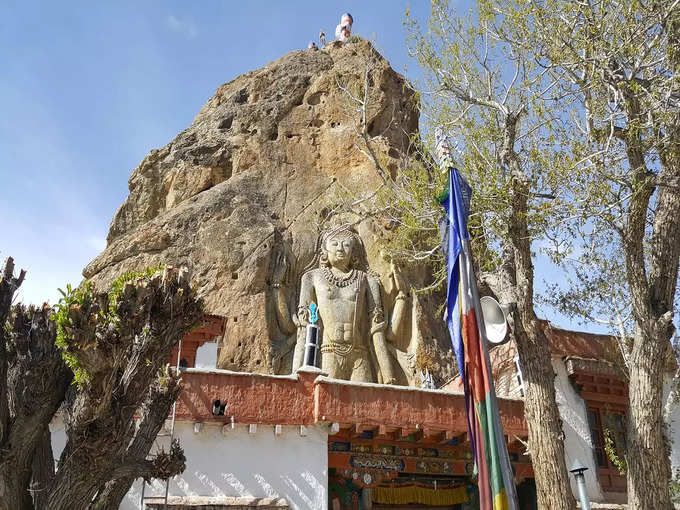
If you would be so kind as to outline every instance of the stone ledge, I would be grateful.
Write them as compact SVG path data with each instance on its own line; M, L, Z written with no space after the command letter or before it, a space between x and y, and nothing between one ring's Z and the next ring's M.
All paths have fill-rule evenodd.
M172 496L168 498L168 507L174 510L250 510L254 509L261 510L284 510L289 508L287 501L283 498L230 497L189 497ZM165 502L164 498L148 498L144 500L147 509L160 509L164 508Z

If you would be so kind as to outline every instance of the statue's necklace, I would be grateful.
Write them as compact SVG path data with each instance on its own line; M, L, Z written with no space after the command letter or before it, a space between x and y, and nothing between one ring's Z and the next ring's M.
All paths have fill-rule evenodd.
M348 275L344 277L339 277L334 274L329 268L324 266L322 269L324 275L329 284L333 285L337 287L345 287L353 283L356 279L358 272L353 268Z

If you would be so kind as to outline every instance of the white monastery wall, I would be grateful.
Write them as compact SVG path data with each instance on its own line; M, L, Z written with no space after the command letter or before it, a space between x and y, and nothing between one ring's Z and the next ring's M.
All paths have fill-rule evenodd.
M604 499L597 476L597 468L593 451L587 415L587 409L585 401L577 394L569 380L564 362L560 359L552 359L553 369L556 375L555 380L556 399L562 421L565 437L564 441L565 459L568 470L577 460L589 469L584 473L587 492L591 501L600 502ZM574 477L570 473L569 477L573 494L578 499L578 488Z
M680 470L680 402L675 401L671 402L668 402L668 398L672 387L672 374L666 377L663 393L663 401L667 408L669 417L668 424L670 429L671 451L670 455L672 471L674 475L676 470Z
M236 424L233 429L228 425L228 431L222 434L222 424L205 423L199 433L194 433L194 424L187 422L175 422L175 435L181 442L187 459L186 468L183 474L171 480L169 487L169 496L248 497L276 497L285 498L292 510L327 510L328 464L327 441L327 426L311 426L303 429L304 437L299 426L282 426L280 435L276 435L274 426L258 425L255 431L250 430L248 425ZM136 510L140 508L142 481L138 480L134 484L121 505L121 510ZM65 444L64 425L56 419L51 425L54 455L57 459ZM156 481L146 486L145 497L164 497L165 482ZM156 447L163 446L167 449L169 436L157 438Z

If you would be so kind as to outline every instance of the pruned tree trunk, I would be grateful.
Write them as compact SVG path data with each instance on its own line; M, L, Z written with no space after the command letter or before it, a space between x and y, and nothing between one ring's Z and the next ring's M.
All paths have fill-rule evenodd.
M148 460L146 456L179 391L178 380L167 372L159 380L159 372L173 348L185 333L203 320L202 304L195 296L185 272L172 269L147 277L139 277L123 284L118 295L94 294L68 310L68 322L72 335L66 339L68 350L76 359L85 376L81 384L72 387L62 410L68 441L59 461L59 467L49 492L48 503L49 510L71 510L75 508L111 508L125 487L129 488L133 480L140 477L166 479L183 471L185 459L179 444L173 444L168 452L161 451ZM106 313L110 320L99 323L87 319ZM135 414L139 409L142 414L140 426L136 427ZM92 348L92 339L98 340Z
M196 297L185 272L170 268L160 271L125 275L106 293L96 293L88 285L71 291L54 310L45 304L42 308L11 306L14 293L25 276L14 277L12 260L8 259L0 276L0 510L115 509L137 477L166 479L183 471L186 459L178 442L173 442L167 452L162 450L147 458L150 449L180 391L179 377L163 365L180 338L203 319L202 304ZM60 405L68 440L60 458L58 472L54 471L49 424ZM79 374L75 384L70 384L75 373Z
M154 384L150 390L140 413L140 418L134 440L129 445L126 453L128 458L132 458L137 465L144 462L175 401L178 397L181 391L179 383L179 374L168 374L168 380L163 384ZM99 490L96 498L88 508L92 510L117 510L125 495L136 478L143 477L144 473L134 473L134 474L110 480Z
M41 436L35 450L32 463L32 476L30 486L30 491L32 495L34 508L36 510L47 510L47 491L54 477L55 471L54 459L51 441L51 433L48 426L44 426Z
M18 277L14 276L14 260L10 257L6 259L0 278L0 452L6 442L9 431L9 407L7 381L8 360L7 357L7 345L8 341L4 326L9 314L15 292L19 288L23 281L25 276L25 271L21 271ZM0 484L0 491L3 489Z
M6 420L2 425L2 434L0 438L0 510L15 510L34 509L33 501L29 490L36 452L44 440L48 424L62 401L71 379L71 374L61 358L61 354L55 345L56 326L50 319L51 309L46 305L41 308L28 308L18 305L9 310L5 307L0 312L5 314L8 326L0 328L0 351L0 364L3 368L0 378L0 386L3 390L0 406L6 409ZM24 273L17 280L12 277L13 266L9 258L0 287L1 300L6 304L11 303L7 296L15 291Z

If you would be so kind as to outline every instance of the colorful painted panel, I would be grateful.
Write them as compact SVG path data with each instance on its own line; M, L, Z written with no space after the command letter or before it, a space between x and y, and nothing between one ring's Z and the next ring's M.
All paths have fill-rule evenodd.
M387 455L395 455L395 451L396 447L389 445L381 445L378 447L378 451L380 454Z
M351 447L351 451L357 453L371 453L372 451L372 446L368 444L362 444L352 443Z
M396 471L381 470L355 470L350 468L342 471L342 474L347 480L351 480L353 484L363 487L371 487L375 485L392 479L397 476L398 476Z
M417 456L418 454L418 449L416 448L402 447L394 447L394 455L409 456L407 457L413 456Z
M376 455L354 455L350 457L350 465L355 468L364 469L381 469L399 471L404 471L405 467L405 462L401 459L392 457Z
M443 461L436 461L423 459L415 463L416 472L421 473L430 473L449 474L453 473L453 465L451 462Z
M331 442L329 445L329 450L332 451L345 452L349 452L351 449L351 443L349 442L341 442L337 441L335 442Z

